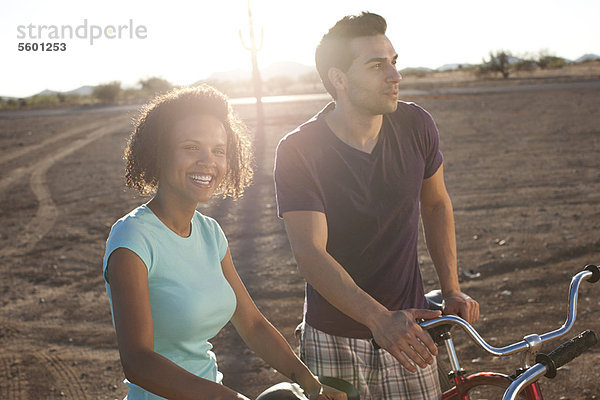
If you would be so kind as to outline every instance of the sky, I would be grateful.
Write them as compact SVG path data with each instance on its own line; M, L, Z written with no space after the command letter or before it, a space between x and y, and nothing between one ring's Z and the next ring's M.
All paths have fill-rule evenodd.
M72 0L0 0L0 96L27 97L46 89L66 91L85 85L95 85L117 80L125 87L133 86L141 79L158 76L178 85L187 85L209 77L212 73L240 69L250 69L250 52L243 47L239 33L248 42L247 0L204 0L188 1L112 0L94 1ZM506 50L515 55L535 54L542 50L569 59L575 59L587 53L600 54L600 0L506 0L499 2L476 0L338 0L250 0L258 39L265 32L258 62L263 67L279 61L292 61L312 66L314 62L314 50L322 35L342 16L366 10L381 14L388 22L387 34L399 55L398 68L423 67L434 68L453 63L480 63L491 51ZM19 43L54 43L66 47L64 51L18 51Z

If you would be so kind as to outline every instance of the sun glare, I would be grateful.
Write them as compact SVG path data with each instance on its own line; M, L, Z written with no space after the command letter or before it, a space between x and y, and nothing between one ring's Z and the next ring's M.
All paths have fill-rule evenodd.
M142 78L160 76L177 85L191 84L219 72L251 69L250 52L243 47L249 43L248 0L225 0L220 2L171 0L167 3L107 0L101 3L61 0L55 2L3 0L0 22L1 46L5 72L0 85L5 95L28 96L45 89L68 90L83 85L96 85L118 79L125 86L135 85ZM448 63L479 63L491 51L506 49L517 55L548 49L553 55L575 59L587 53L600 53L596 38L600 36L600 26L594 19L600 12L600 2L570 0L568 8L562 7L563 1L544 2L540 0L527 2L509 0L501 7L473 0L419 2L376 0L347 0L343 2L312 0L293 2L274 0L249 0L252 9L255 40L261 45L257 60L262 69L276 63L293 62L312 67L314 63L314 50L321 37L333 23L344 15L353 14L365 9L382 15L388 20L388 34L399 55L398 68L415 67L435 68ZM72 38L63 41L68 51L55 54L18 51L19 42L39 41L21 38L17 29L20 25L57 26L80 26L86 19L88 24L105 28L103 39L96 40ZM118 27L130 22L147 30L146 39L115 38ZM49 28L40 28L47 36Z

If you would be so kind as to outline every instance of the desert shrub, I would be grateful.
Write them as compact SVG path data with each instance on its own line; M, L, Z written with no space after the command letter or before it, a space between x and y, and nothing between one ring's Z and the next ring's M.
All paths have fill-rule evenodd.
M479 69L479 74L495 73L498 72L506 79L509 77L510 71L510 66L509 59L511 56L510 52L500 50L495 53L489 52L490 60L488 61L483 60L483 62Z
M57 94L43 94L41 95L35 95L29 98L29 104L33 107L46 107L55 106L61 102Z
M532 71L536 69L538 65L537 64L534 60L526 59L522 59L513 64L513 68L517 71Z
M423 69L417 68L406 68L399 71L399 72L404 78L408 77L421 78L425 77L431 74L431 71Z
M490 74L493 72L488 63L485 62L485 60L481 63L483 64L478 65L476 71L475 69L475 74L480 77Z
M68 104L72 105L85 103L90 101L90 96L84 96L80 94L76 93L70 93L65 96L65 103Z
M173 87L171 83L163 78L157 77L152 77L147 79L140 79L139 83L140 83L142 87L142 91L143 91L152 96L169 90Z
M98 100L103 103L115 103L117 100L121 92L121 83L118 81L114 81L106 84L102 84L97 86L93 88L92 96Z
M563 58L554 56L544 56L539 59L538 63L541 69L559 69L565 66L566 62Z
M148 98L152 96L152 94L142 89L129 88L123 90L120 97L121 101L127 104L142 103L148 100Z

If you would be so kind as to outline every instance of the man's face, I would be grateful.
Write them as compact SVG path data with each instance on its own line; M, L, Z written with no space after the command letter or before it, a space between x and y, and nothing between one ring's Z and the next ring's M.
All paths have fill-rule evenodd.
M396 111L398 98L398 85L402 78L396 68L397 54L388 38L384 35L357 37L350 42L350 48L357 56L346 73L347 80L344 100L348 100L352 107L359 111L374 115L378 115Z

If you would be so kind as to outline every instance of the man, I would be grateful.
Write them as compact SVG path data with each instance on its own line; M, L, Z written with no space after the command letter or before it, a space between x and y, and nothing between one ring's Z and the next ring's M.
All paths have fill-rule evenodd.
M422 218L427 246L439 277L447 313L458 314L470 322L476 321L479 313L478 304L460 291L457 274L456 248L452 204L445 188L438 132L430 115L417 105L398 101L398 86L402 78L396 68L397 54L385 33L387 25L381 16L369 12L339 20L321 40L316 52L316 65L324 85L335 100L312 119L281 139L277 151L275 178L279 216L283 217L289 240L300 271L307 281L303 332L301 336L301 354L308 366L318 375L335 376L350 381L359 389L362 398L385 399L432 399L440 396L435 359L437 349L430 336L416 324L416 318L435 318L439 313L427 309L417 257L418 219ZM371 338L383 349L372 346Z

